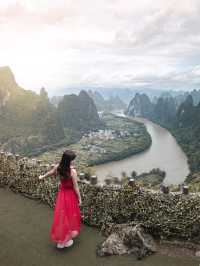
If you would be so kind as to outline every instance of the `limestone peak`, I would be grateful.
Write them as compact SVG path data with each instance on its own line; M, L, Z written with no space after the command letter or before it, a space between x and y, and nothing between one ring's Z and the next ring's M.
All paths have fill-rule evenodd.
M9 90L17 86L17 83L16 83L14 75L12 71L9 66L2 66L4 67L0 67L0 89L3 90Z

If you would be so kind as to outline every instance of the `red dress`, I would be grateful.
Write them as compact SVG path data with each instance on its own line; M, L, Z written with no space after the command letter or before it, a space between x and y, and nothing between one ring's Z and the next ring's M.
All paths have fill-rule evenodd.
M69 240L76 236L80 233L81 221L80 208L79 210L78 198L73 186L73 182L71 176L70 178L62 179L61 182L57 196L55 205L53 223L51 229L51 239L57 243L61 243Z

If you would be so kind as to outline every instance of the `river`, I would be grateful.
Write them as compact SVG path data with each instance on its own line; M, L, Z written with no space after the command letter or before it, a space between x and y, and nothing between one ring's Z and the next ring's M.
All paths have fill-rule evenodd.
M169 131L162 127L146 119L142 118L134 118L133 120L143 123L146 127L152 139L152 143L151 147L147 150L139 154L131 156L125 159L111 162L95 166L96 175L97 175L100 181L104 180L106 176L116 176L120 177L122 172L125 171L129 175L134 170L139 174L143 172L147 172L154 168L159 168L167 173L164 182L169 185L170 183L175 185L183 182L186 177L189 173L189 167L187 162L187 158L185 154L174 138Z

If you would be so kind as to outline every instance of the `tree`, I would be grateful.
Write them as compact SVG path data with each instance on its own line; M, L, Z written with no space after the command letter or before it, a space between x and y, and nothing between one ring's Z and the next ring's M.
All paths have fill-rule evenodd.
M133 170L131 173L131 176L132 178L136 178L137 174L137 172Z

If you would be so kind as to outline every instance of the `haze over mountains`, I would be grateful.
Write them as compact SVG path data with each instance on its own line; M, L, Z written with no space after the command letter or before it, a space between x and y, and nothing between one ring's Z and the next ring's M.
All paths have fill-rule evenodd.
M65 96L58 105L57 107L50 103L46 90L42 88L39 95L32 91L21 88L16 82L13 73L9 67L2 67L0 70L0 123L1 127L0 134L0 149L9 150L13 152L19 152L23 154L28 154L40 152L40 150L49 148L53 145L58 145L64 143L69 143L73 141L84 133L91 129L101 128L102 124L99 118L96 107L93 101L86 92L82 92L78 95Z
M108 99L104 98L102 94L101 93L97 91L90 90L86 92L88 93L88 95L92 98L96 106L98 111L111 111L115 110L126 109L127 105L124 101L122 101L118 95L113 96L109 96L109 98ZM65 96L54 96L51 98L51 102L56 106L61 102L64 97ZM73 95L75 95L74 93Z
M51 96L60 97L61 97L66 94L77 94L83 89L89 91L87 92L95 93L99 93L105 100L109 100L109 98L119 97L124 103L128 105L130 101L134 96L137 93L143 93L147 94L152 100L152 98L161 96L163 93L168 92L173 96L180 95L184 94L185 92L180 90L176 91L172 89L168 90L163 90L163 88L157 88L157 89L149 87L145 88L125 87L127 88L119 87L98 87L92 86L94 87L89 87L85 86L87 87L77 88L73 88L73 87L54 90L54 94L50 93Z
M191 99L193 107L194 106L198 106L200 102L200 90L194 90L190 92L181 93L176 95L174 95L169 92L162 93L159 97L154 97L152 100L147 94L143 93L136 93L135 95L130 102L126 111L126 115L127 114L131 116L140 116L145 117L152 120L153 119L159 120L159 123L163 123L164 124L169 123L167 122L172 123L176 114L177 113L180 106L189 99Z

